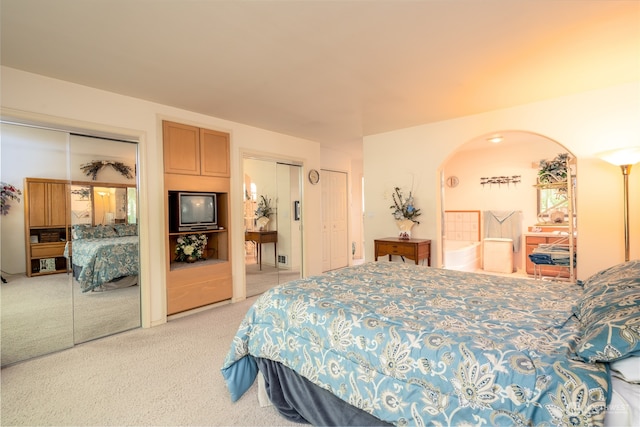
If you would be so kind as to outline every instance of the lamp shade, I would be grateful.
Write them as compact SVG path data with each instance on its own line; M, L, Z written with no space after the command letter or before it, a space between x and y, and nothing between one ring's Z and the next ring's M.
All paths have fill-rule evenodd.
M618 166L627 165L633 165L640 162L640 147L626 147L628 148L623 148L611 150L600 153L597 154L597 157L610 163Z

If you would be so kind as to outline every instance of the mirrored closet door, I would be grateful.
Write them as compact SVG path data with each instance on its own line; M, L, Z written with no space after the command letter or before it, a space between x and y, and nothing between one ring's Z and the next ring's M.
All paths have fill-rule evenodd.
M63 131L2 122L2 188L16 189L13 198L3 192L1 265L3 282L0 288L1 312L2 366L68 348L76 344L141 326L140 295L138 280L139 259L136 170L137 160L137 143L85 136Z
M302 256L301 203L301 166L266 159L244 158L244 217L245 239L245 264L247 296L260 294L272 287L301 277Z

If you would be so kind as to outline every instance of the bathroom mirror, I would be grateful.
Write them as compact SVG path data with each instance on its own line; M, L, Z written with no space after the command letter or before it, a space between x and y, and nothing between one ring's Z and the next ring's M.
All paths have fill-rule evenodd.
M140 287L136 277L126 283L110 281L100 289L84 292L74 274L73 265L80 262L80 255L75 253L71 230L73 226L94 227L99 224L127 227L125 231L135 235L128 238L133 241L130 259L138 259L136 206L137 208L137 181L135 175L138 145L134 142L114 140L76 134L66 131L2 122L1 163L2 181L21 190L20 200L11 200L9 213L2 217L1 264L3 283L1 289L1 358L3 366L71 347L77 344L140 326ZM41 237L44 233L31 234L28 240L25 234L27 213L37 205L63 214L62 232L55 243L46 243ZM55 184L56 188L65 187L64 195L53 199L66 198L66 203L50 203L31 192L25 195L25 177ZM40 268L26 275L27 265L48 265L39 259L43 255L55 260L55 269ZM81 168L89 162L101 164L95 180ZM103 200L95 200L94 189L106 192ZM96 255L96 261L109 264L110 257ZM126 165L133 173L128 176L123 175L122 165ZM31 261L27 262L27 244L31 249ZM38 225L30 225L30 229L38 231Z

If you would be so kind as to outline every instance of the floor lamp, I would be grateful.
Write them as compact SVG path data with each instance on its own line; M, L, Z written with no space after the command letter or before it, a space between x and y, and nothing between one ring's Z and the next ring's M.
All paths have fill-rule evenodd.
M598 154L598 157L610 163L621 167L624 183L624 228L625 250L625 262L629 261L629 211L628 188L628 178L630 174L632 166L640 161L640 147L631 147L627 148L617 149Z
M104 224L102 225L106 224L106 216L105 211L106 213L104 198L108 193L103 191L99 191L97 192L100 196L102 201L102 208L103 212L102 219L101 223Z

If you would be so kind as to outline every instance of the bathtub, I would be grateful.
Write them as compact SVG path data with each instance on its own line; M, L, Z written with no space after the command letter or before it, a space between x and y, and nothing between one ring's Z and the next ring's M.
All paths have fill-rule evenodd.
M463 241L452 241L444 240L444 247L443 257L444 261L444 268L454 270L472 272L481 269L481 242Z

